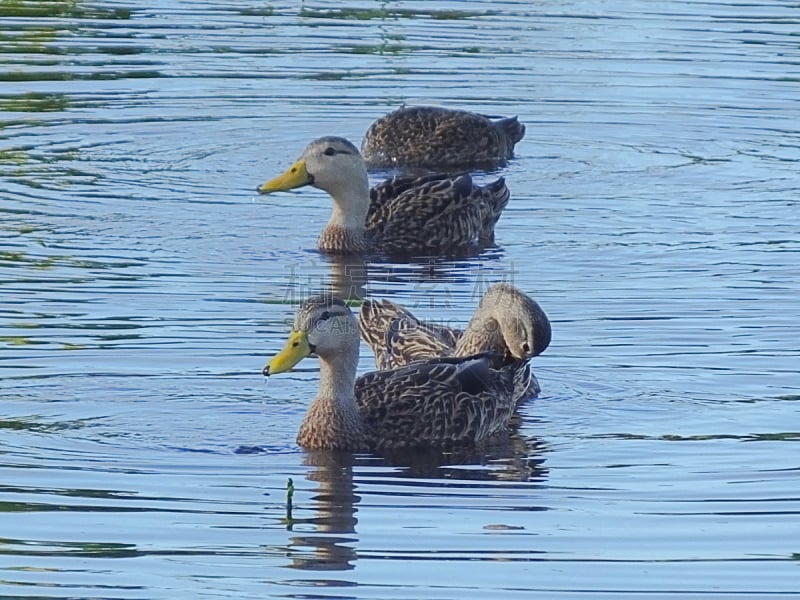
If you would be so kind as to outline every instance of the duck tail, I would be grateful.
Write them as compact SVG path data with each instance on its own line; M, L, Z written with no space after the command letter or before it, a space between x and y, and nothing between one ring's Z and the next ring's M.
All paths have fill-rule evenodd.
M518 142L524 137L526 130L525 125L519 122L517 116L499 119L496 123L500 130L504 132L505 135L510 142L511 147Z
M358 318L360 331L364 340L373 348L383 342L383 337L390 322L396 315L390 302L384 301L365 299L362 304Z
M498 219L501 212L504 210L508 203L510 198L510 192L502 176L495 181L486 185L484 189L488 192L487 202Z
M510 192L503 177L501 177L483 187L486 210L483 216L482 223L482 228L480 238L482 244L487 245L494 243L494 228L502 212L508 204L510 197Z
M387 300L373 300L365 299L361 307L358 318L360 332L364 340L374 352L378 369L389 368L384 365L382 353L386 343L386 338L394 321L399 318L407 316L414 317L400 305Z

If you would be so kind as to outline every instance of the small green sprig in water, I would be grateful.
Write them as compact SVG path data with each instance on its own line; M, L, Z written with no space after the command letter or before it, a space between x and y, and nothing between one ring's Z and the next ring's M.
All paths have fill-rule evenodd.
M287 497L286 502L287 511L291 511L292 507L292 502L294 491L294 487L292 478L288 478L287 482L286 493Z
M293 501L294 487L292 478L288 478L287 482L286 491L286 515L285 519L287 530L292 530L294 522L292 511L293 507Z

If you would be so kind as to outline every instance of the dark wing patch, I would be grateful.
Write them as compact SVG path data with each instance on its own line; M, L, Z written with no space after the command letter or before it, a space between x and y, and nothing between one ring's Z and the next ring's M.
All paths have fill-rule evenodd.
M506 428L513 410L514 372L507 368L495 370L489 368L490 355L464 358L449 358L415 362L397 369L369 373L357 379L355 390L360 413L375 447L386 447L474 443Z

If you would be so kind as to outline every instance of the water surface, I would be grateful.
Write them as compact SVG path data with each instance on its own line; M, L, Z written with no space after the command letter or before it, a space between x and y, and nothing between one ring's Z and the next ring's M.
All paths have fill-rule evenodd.
M800 94L797 6L784 2L437 2L157 2L145 8L121 2L72 1L0 3L0 385L2 389L0 595L17 598L669 598L783 598L800 596L798 584L798 302L800 230L797 214ZM264 383L259 368L285 340L297 301L312 291L336 285L405 303L422 316L465 324L486 285L510 280L540 301L553 322L553 343L535 364L543 395L522 408L508 444L482 454L378 457L304 453L293 438L316 385L316 361ZM258 198L254 187L284 169L313 137L335 133L358 142L372 120L403 103L453 106L496 115L518 115L528 130L509 166L477 178L506 177L513 198L497 229L497 246L466 260L346 264L320 256L313 248L331 205L318 189ZM287 479L295 488L291 515L286 512ZM360 372L373 365L363 347Z

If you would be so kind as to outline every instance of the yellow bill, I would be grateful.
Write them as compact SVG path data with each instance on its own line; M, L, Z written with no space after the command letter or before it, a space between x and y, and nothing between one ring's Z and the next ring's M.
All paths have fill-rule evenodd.
M262 371L265 376L284 372L290 370L304 358L312 354L312 350L308 340L307 333L303 331L296 330L291 333L284 348L269 361Z
M279 191L286 191L307 185L313 182L313 178L308 174L304 160L300 159L282 174L267 182L258 187L257 190L260 194L267 194Z

